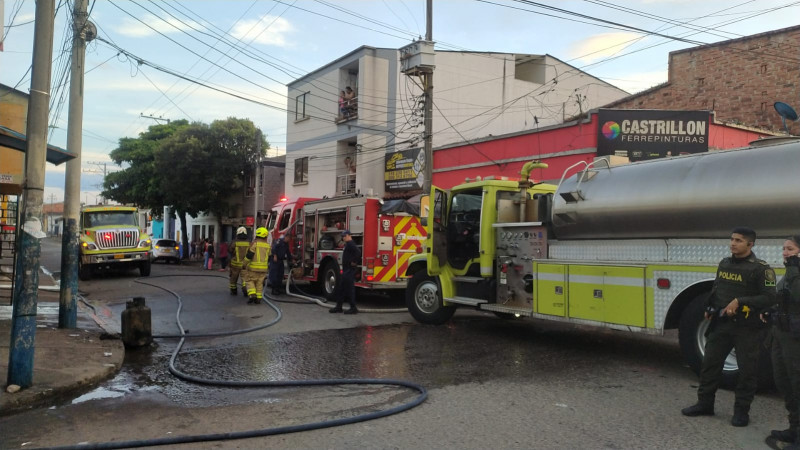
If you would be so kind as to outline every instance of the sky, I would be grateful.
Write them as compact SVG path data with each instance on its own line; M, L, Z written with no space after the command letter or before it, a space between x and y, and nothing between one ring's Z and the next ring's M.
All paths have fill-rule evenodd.
M87 45L84 102L81 201L97 203L104 173L117 169L108 156L122 137L136 137L154 123L180 119L207 122L229 117L250 118L265 134L271 146L268 157L284 153L286 146L286 84L364 45L397 49L425 35L425 0L222 0L90 0L90 19L97 27L99 37ZM800 0L634 0L609 2L600 0L515 1L511 0L434 0L432 28L436 49L541 54L549 54L627 91L634 93L667 81L668 53L673 51L796 25L800 16ZM0 53L0 83L28 92L30 88L35 0L0 0L4 5L4 51ZM49 144L66 147L69 60L71 40L70 18L74 0L58 0L54 34ZM46 165L45 203L63 201L65 166Z

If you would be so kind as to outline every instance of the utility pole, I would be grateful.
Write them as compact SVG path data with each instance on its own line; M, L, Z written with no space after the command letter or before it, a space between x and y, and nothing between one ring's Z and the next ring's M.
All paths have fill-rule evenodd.
M41 244L39 240L44 236L42 229L42 217L48 125L48 109L50 93L55 5L55 0L37 0L36 6L30 94L27 118L25 167L26 171L23 193L22 220L23 225L18 239L13 298L12 325L9 354L7 383L25 388L32 386L33 371Z
M422 171L423 180L422 184L423 194L429 194L431 190L433 169L432 137L433 131L432 121L433 109L433 72L435 68L434 61L435 57L434 44L432 37L432 0L427 0L426 23L426 39L416 41L399 49L401 68L401 72L408 76L419 77L422 83L424 103L423 119L424 129L424 147L422 152L424 156L424 167Z
M171 121L169 118L166 119L161 116L155 117L156 116L146 115L140 112L140 117L142 118L146 118L154 120L157 122L161 121L165 121L168 125Z
M424 143L425 159L425 181L423 187L423 195L429 194L431 191L433 169L432 136L433 129L432 125L433 103L433 69L422 72L422 76L425 99L424 120L424 127L425 139ZM432 6L433 0L427 0L426 5L426 41L432 44Z
M254 178L254 226L253 231L255 237L255 231L259 226L258 218L259 206L259 176L261 169L261 147L262 135L260 130L256 130L256 147L257 151L258 159L256 163L256 168Z
M99 187L101 189L104 187L104 183L108 172L108 162L89 161L87 164L95 165L99 169L83 169L83 172L87 173L96 174L101 173L98 171L101 171L103 175L103 183ZM106 199L101 196L103 199L102 205L106 205ZM99 201L95 203L101 204ZM94 187L98 187L97 185Z
M59 304L59 328L72 329L76 327L77 317L77 308L79 257L79 234L78 223L80 211L80 198L82 135L85 52L86 42L92 40L96 34L94 27L88 20L88 0L75 0L73 16L73 40L72 45L67 142L67 150L76 157L66 163L64 211L64 228L62 236L61 276Z

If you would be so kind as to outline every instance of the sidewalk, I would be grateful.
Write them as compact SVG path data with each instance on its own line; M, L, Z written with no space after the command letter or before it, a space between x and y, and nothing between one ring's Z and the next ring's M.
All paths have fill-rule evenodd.
M0 306L0 379L4 380L0 388L0 415L5 415L25 409L52 405L63 399L77 396L117 373L122 365L124 357L124 346L119 338L107 335L93 320L91 310L79 303L77 329L58 329L58 293L39 290L37 325L34 343L33 385L14 393L7 393L9 356L11 332L11 306Z

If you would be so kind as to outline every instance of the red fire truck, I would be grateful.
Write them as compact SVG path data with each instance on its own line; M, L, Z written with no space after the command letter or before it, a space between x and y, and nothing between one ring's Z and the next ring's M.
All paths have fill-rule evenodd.
M373 197L351 197L347 196L320 200L302 199L287 202L273 210L273 214L280 218L273 227L278 233L284 232L299 266L295 272L295 277L319 285L326 296L331 296L339 279L343 244L341 233L345 229L350 230L354 241L362 251L362 264L356 286L364 289L401 290L406 288L408 277L406 273L409 257L421 252L427 235L419 219L419 207L403 200L384 200ZM285 217L289 217L288 227L278 230ZM290 219L296 215L298 219Z

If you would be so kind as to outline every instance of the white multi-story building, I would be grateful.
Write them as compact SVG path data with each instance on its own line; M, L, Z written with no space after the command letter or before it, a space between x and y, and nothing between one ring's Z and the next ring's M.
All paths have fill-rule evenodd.
M289 84L287 114L286 193L291 196L322 197L353 193L384 195L384 175L390 154L423 147L423 98L419 79L401 74L400 50L363 46ZM433 81L433 149L449 144L553 125L629 95L624 91L549 55L541 55L481 52L436 51ZM349 86L353 93L345 92Z

